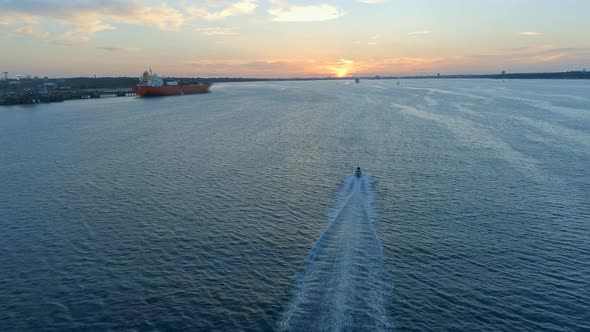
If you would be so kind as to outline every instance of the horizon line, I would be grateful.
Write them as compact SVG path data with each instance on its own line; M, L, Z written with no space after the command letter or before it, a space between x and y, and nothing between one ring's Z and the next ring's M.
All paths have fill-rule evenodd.
M460 73L446 74L436 73L407 75L383 74L367 74L356 76L348 76L344 77L332 76L289 77L251 77L229 76L206 77L194 76L190 77L186 76L165 76L165 78L190 79L213 79L268 80L322 80L369 79L393 79L416 78L442 78L465 77L481 78L490 77L521 75L549 75L579 73L587 73L590 77L590 71L583 69L581 70L558 71L540 72L536 71L526 72L512 72L490 73ZM137 78L134 76L80 76L58 77L42 77L27 75L27 77L0 79L0 81L8 81L36 79L73 79L78 78L95 79L118 78Z

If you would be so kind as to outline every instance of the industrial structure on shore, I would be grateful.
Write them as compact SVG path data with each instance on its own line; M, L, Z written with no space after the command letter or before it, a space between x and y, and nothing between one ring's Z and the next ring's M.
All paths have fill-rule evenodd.
M0 105L11 105L61 102L65 100L84 99L89 99L109 97L138 96L132 90L127 82L112 84L110 88L101 84L90 84L95 78L50 79L46 77L43 78L17 75L16 79L9 79L8 72L2 72L2 80L0 80Z

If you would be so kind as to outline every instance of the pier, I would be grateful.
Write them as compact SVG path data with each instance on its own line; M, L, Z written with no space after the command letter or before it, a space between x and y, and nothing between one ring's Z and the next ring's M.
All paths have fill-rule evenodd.
M138 96L130 89L99 89L94 90L81 90L59 91L42 93L37 93L30 91L23 91L7 93L0 95L0 105L8 105L31 104L57 102L62 102L66 100L87 99L118 97L133 97Z

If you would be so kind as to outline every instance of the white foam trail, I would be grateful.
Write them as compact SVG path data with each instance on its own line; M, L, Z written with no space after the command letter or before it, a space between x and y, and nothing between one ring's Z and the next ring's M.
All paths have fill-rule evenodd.
M348 177L337 196L337 201L328 216L332 223L313 246L305 261L301 270L294 278L293 300L284 315L281 328L287 331L333 331L358 330L383 331L391 329L385 306L394 284L389 280L385 267L382 246L373 228L373 212L371 207L373 196L370 179L365 176L358 178Z
M328 213L328 219L331 223L336 218L347 201L349 197L352 192L351 187L355 182L355 177L349 175L346 179L342 187L336 196L336 202L333 206Z

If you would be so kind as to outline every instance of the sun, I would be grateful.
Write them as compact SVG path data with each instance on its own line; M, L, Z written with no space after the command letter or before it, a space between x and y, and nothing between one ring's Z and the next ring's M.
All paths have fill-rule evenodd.
M339 61L330 65L325 66L325 68L329 70L332 74L339 78L347 77L353 70L354 72L354 61L350 60L343 59L339 59Z
M340 68L336 70L336 76L340 78L345 77L348 75L349 69L347 68Z

